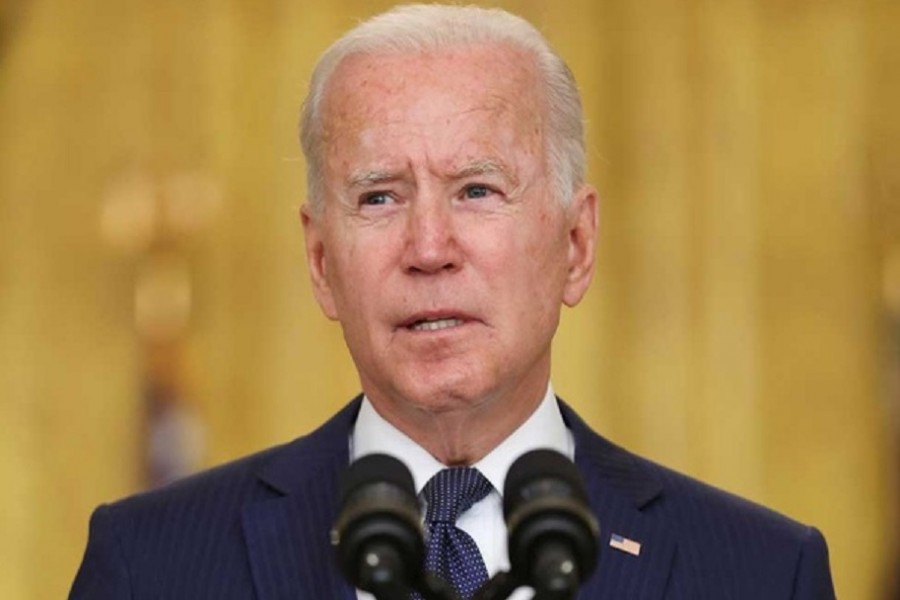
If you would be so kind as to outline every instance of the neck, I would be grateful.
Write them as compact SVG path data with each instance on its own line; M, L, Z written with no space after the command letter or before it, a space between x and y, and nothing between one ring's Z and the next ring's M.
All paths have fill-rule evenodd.
M546 378L540 387L533 386L529 390L517 389L508 394L497 395L476 401L458 403L457 408L438 410L413 406L406 403L381 402L370 396L373 406L383 418L402 431L443 464L450 466L466 466L476 463L488 454L527 420L537 408L543 399L547 389ZM405 406L407 410L398 410L397 406Z

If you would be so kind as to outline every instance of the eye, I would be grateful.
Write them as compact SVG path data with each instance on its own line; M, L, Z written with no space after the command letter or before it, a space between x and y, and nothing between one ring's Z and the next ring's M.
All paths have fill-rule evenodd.
M389 193L378 191L376 192L370 192L362 195L359 202L361 206L376 206L388 204L393 200Z
M477 199L484 198L493 193L492 189L484 185L476 184L465 186L463 194L466 199Z

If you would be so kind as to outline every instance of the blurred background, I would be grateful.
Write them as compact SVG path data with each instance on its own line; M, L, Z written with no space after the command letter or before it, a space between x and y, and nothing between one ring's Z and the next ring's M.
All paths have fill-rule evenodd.
M820 527L828 538L838 593L843 600L900 598L892 577L897 563L900 383L900 3L895 0L512 0L498 3L537 24L571 65L582 87L588 123L591 178L603 196L598 272L593 289L579 308L566 312L555 350L554 385L601 433L638 452ZM315 57L346 28L393 3L355 0L1 0L0 5L0 432L0 597L33 600L65 597L84 549L89 515L96 505L307 432L357 393L358 383L337 326L323 319L310 294L297 211L304 198L303 166L295 134L298 110Z

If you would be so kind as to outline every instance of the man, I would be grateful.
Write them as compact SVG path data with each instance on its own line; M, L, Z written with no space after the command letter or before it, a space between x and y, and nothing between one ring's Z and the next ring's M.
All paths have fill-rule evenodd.
M551 346L562 304L577 305L591 281L596 233L597 192L585 183L581 104L570 72L531 25L502 11L434 5L400 7L356 27L327 51L315 71L303 115L302 140L308 164L309 202L301 213L315 295L326 316L340 322L365 393L313 434L170 486L98 509L92 519L89 544L71 598L365 598L339 575L327 536L337 511L337 479L352 459L379 451L399 456L409 465L426 508L442 501L429 482L448 473L465 473L479 480L480 495L469 499L447 535L462 544L469 574L449 579L467 595L488 575L508 566L500 493L508 466L522 453L541 446L557 450L576 461L602 529L598 566L580 596L593 599L824 599L833 597L825 541L816 531L625 452L595 434L553 394L549 383ZM428 523L435 540L439 526Z

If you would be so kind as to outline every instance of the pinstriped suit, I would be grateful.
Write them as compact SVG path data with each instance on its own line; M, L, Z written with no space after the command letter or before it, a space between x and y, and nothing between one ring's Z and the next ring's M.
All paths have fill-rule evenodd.
M359 406L359 397L318 430L295 441L208 471L163 489L138 495L98 509L91 519L90 536L84 559L71 591L70 600L159 599L355 600L354 590L340 578L329 542L329 530L337 512L339 475L348 462L348 437ZM577 464L584 477L592 508L601 524L601 549L598 569L584 587L579 598L605 600L729 600L825 600L834 597L825 542L818 531L632 455L593 433L571 409L561 404L562 414L575 439ZM639 557L607 546L612 532L642 543Z

